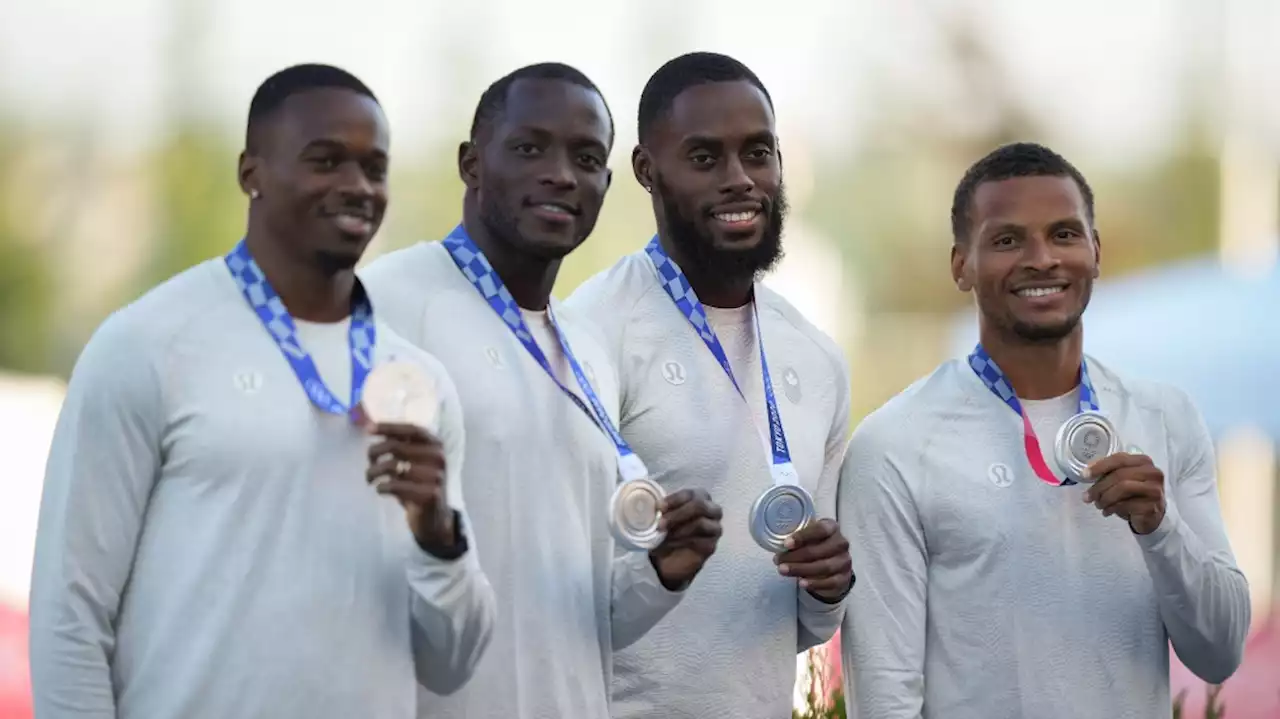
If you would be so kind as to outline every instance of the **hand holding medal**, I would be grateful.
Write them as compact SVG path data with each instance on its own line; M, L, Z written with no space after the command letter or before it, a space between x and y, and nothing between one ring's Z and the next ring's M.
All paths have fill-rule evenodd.
M1133 532L1142 535L1149 534L1159 527L1165 516L1166 506L1163 472L1145 455L1122 453L1113 453L1090 464L1084 473L1091 478L1096 478L1096 483L1083 495L1083 502L1094 504L1106 516L1117 515L1128 521Z
M650 551L650 560L664 586L673 591L679 590L692 581L715 550L722 531L721 524L722 510L703 489L683 489L662 499L659 506L660 517L658 526L663 535L662 541Z
M785 551L777 555L774 560L780 574L799 579L799 586L819 599L831 603L839 602L853 585L854 579L848 541L843 536L835 520L827 518L808 523L787 537L783 543Z
M358 410L358 420L371 433L383 437L368 450L369 464L366 474L368 480L380 494L394 496L404 508L409 527L420 547L437 556L449 556L455 552L458 542L454 513L448 504L446 490L446 462L443 445L433 434L438 420L439 400L434 382L415 365L405 362L389 362L374 368L366 381Z

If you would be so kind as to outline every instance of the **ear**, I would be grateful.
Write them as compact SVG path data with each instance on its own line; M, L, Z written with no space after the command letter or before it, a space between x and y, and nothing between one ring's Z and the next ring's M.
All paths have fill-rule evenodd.
M958 290L962 292L970 292L973 288L972 284L967 277L968 246L957 243L953 243L951 250L951 273L955 284Z
M654 185L652 173L653 163L648 151L643 145L637 144L632 153L632 163L633 173L636 179L646 192L652 192Z
M605 168L605 188L606 192L611 186L612 176L612 170L609 168Z
M1100 234L1096 229L1093 231L1093 235L1095 250L1095 262L1092 276L1096 279L1100 276L1100 272L1102 257L1102 246Z
M459 144L457 160L459 177L468 189L478 189L480 181L480 172L479 149L476 143L472 141L465 141Z
M241 151L238 160L238 183L242 191L251 197L257 197L262 193L257 176L261 162L259 158L250 154L246 151Z

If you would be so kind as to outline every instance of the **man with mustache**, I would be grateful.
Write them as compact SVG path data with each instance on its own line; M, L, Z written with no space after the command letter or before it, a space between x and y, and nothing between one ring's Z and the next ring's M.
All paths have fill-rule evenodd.
M974 293L981 341L968 358L948 361L865 419L855 432L841 480L840 520L850 537L866 589L852 597L842 640L847 685L862 717L964 719L1114 717L1153 719L1170 716L1169 643L1186 666L1207 682L1221 683L1238 668L1251 619L1247 583L1234 561L1218 505L1213 444L1199 413L1180 389L1117 374L1084 351L1083 317L1102 258L1092 192L1083 175L1065 159L1041 145L1022 143L1000 147L970 167L955 191L952 209L951 271L958 290Z
M608 714L611 653L636 641L678 603L718 541L720 510L702 488L669 494L663 507L667 538L649 551L616 552L609 528L610 499L621 472L637 465L636 454L616 436L617 380L608 357L588 322L550 296L561 261L591 234L611 180L607 162L614 135L612 117L598 87L577 69L554 62L519 68L493 83L480 98L468 140L459 145L458 170L465 187L462 222L443 242L421 243L380 258L363 272L379 309L408 337L442 359L455 378L464 408L468 435L466 490L481 551L481 563L500 597L499 621L494 643L471 683L454 697L423 693L423 719L604 719Z
M654 479L671 492L690 486L706 486L724 506L726 529L719 551L681 605L642 640L615 655L613 717L790 716L796 672L796 654L830 639L839 625L853 580L847 544L833 519L837 477L847 440L850 388L845 364L838 347L783 299L757 282L780 258L785 202L772 99L754 73L735 59L712 53L692 53L670 60L649 79L639 103L639 143L632 155L634 176L651 194L658 234L650 244L584 284L566 303L594 318L620 371L623 435L647 460ZM795 500L797 486L816 504L816 516L792 537L772 536L772 552L757 544L761 520L798 520L798 515L765 517L756 501L765 491L783 492Z
M413 718L419 682L444 693L464 684L488 642L496 614L494 597L471 548L459 484L464 442L458 396L441 364L390 331L371 306L353 269L381 223L387 203L389 131L379 103L364 83L336 67L300 64L266 79L252 98L238 181L250 199L246 237L224 258L211 259L178 275L109 317L89 340L72 374L50 452L40 516L30 602L32 684L37 716L118 719L162 717ZM437 427L373 423L360 401L366 380L390 359L433 380L440 403Z

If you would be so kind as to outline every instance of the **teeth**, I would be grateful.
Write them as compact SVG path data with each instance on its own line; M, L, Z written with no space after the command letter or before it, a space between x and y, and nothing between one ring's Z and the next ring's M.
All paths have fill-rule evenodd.
M1062 287L1048 287L1046 288L1031 288L1020 290L1016 293L1021 297L1042 297L1060 293L1065 289Z
M556 205L548 204L539 204L538 208L554 213L567 215L570 214L565 208Z
M740 222L746 222L753 219L759 212L754 211L729 213L715 213L714 217L723 222L735 223Z

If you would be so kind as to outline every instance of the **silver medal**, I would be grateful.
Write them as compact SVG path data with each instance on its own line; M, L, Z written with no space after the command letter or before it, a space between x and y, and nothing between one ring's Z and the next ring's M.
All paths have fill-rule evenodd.
M1107 417L1096 411L1087 411L1074 416L1064 423L1057 433L1054 449L1055 460L1062 472L1072 480L1082 483L1090 483L1097 480L1082 478L1083 473L1087 466L1095 461L1119 452L1121 444L1116 427Z
M665 494L661 486L647 478L627 480L616 488L610 502L609 523L612 534L620 545L635 551L648 551L660 545L665 539L666 533L657 528L661 514L658 507Z
M789 484L779 484L768 489L755 500L750 511L750 534L762 548L774 553L781 553L787 551L784 543L788 537L801 530L814 520L816 513L812 497L802 486Z
M433 379L417 365L408 362L392 361L375 366L367 377L361 394L360 407L366 420L373 423L401 423L414 425L435 433L439 412L439 401L437 389Z
M406 362L391 361L374 367L367 377L362 390L359 409L364 421L372 424L399 423L414 425L434 433L439 415L439 402L437 389L434 380L417 365ZM389 481L390 477L382 476L373 481L373 486L377 488Z

